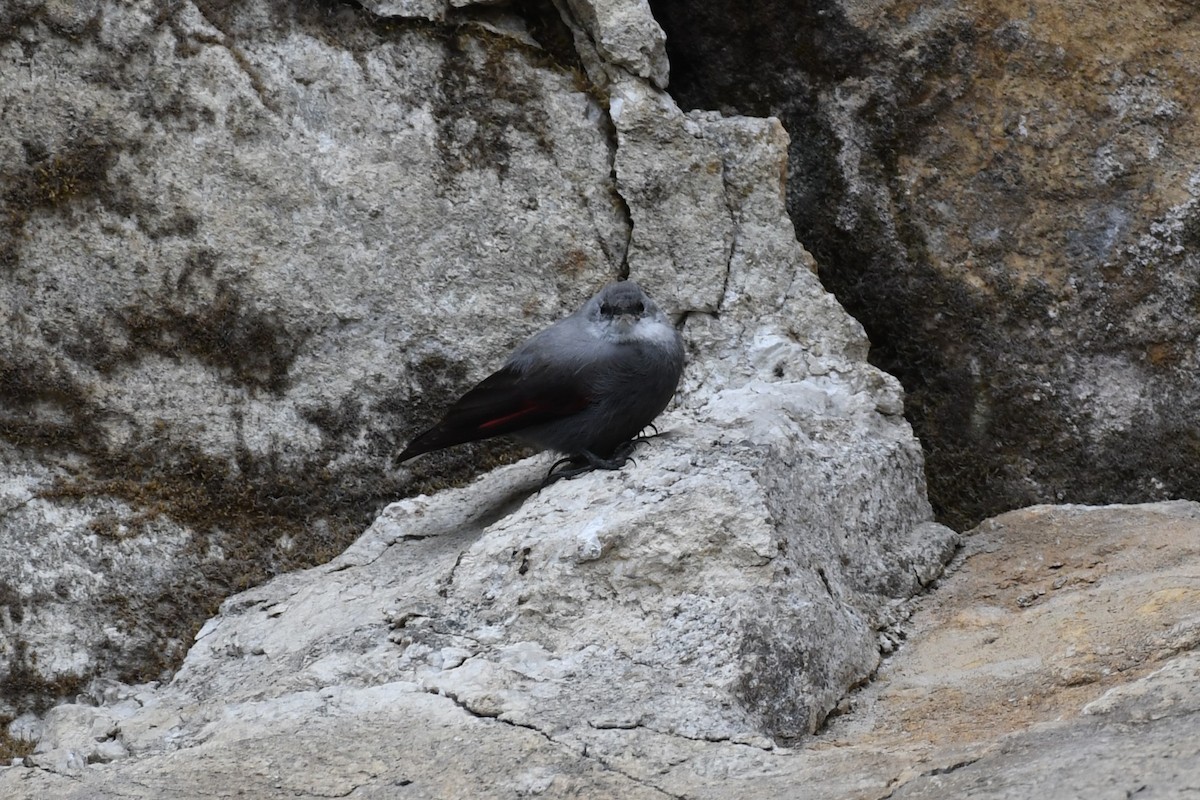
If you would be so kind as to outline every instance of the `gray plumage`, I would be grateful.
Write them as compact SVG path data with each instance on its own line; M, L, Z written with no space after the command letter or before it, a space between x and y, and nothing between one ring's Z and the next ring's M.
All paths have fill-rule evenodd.
M623 281L606 286L580 309L529 339L514 351L504 366L461 397L438 424L415 439L398 457L398 461L455 444L508 434L543 449L560 452L592 467L615 468L627 459L630 442L664 410L677 388L683 365L683 347L680 335L657 305L632 281Z

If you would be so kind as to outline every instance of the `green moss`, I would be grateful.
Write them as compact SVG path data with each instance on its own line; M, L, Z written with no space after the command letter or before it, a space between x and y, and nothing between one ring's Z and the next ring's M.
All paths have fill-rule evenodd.
M26 147L27 159L31 160L18 186L7 193L7 201L33 208L59 208L79 198L101 196L108 186L108 173L115 163L120 149L117 145L99 136L92 135L71 140L57 152L43 154L43 148L30 145Z
M535 142L544 152L552 149L545 137L549 126L536 82L528 81L509 60L508 50L482 41L472 33L462 32L446 37L446 50L437 84L440 89L439 105L434 114L438 127L437 145L443 166L453 174L475 169L494 170L503 178L511 167L515 137L522 134Z
M188 442L171 441L167 428L146 432L114 453L99 423L106 413L73 378L30 353L0 357L0 391L6 399L0 410L0 437L55 464L64 475L39 496L67 503L89 503L100 496L124 500L134 511L102 514L91 523L93 532L110 540L151 535L165 518L194 531L184 557L199 565L156 601L131 607L117 593L102 601L141 644L141 652L98 654L98 669L132 681L158 678L182 657L184 646L166 647L165 641L187 642L225 596L258 584L277 573L325 562L338 553L368 524L382 503L403 493L396 478L379 469L342 470L335 474L325 467L345 439L356 435L356 412L352 400L341 413L328 415L328 448L291 459L285 467L281 454L255 456L242 446L231 458L214 458ZM18 658L1 689L23 711L66 697L85 679L41 680L31 664ZM221 360L230 375L250 374L250 384L270 387L271 359L249 360L255 371ZM0 605L19 624L25 609L12 592L0 587ZM89 353L108 362L131 356L123 349L95 345ZM207 558L210 545L222 551L221 559ZM280 547L280 539L290 540L290 547Z
M6 399L0 407L0 438L21 446L37 450L90 449L98 446L102 436L96 425L94 409L84 388L62 370L30 355L18 353L0 357L0 395Z
M357 437L366 423L363 414L363 405L352 396L345 396L338 403L319 406L302 410L301 415L304 419L317 427L328 446L341 445Z

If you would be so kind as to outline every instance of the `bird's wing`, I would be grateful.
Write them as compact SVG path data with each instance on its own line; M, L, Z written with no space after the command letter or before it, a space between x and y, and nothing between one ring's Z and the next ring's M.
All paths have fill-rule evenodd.
M562 372L543 369L522 370L509 364L482 381L458 400L437 425L416 437L397 458L398 463L424 453L458 444L512 433L577 413L586 407L589 401L585 386L575 377Z

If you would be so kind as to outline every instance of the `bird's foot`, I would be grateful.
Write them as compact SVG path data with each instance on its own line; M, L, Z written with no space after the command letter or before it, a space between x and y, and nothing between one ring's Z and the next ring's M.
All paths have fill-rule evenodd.
M570 478L593 470L593 467L585 463L581 465L579 460L573 457L566 457L555 462L547 473L538 491L563 478ZM561 465L571 465L564 469L556 471Z
M628 441L618 446L609 458L602 458L586 450L581 451L577 454L558 460L552 465L543 482L541 489L563 478L569 478L598 469L607 470L616 470L632 459L631 454L640 438ZM563 469L555 472L561 465L568 465Z

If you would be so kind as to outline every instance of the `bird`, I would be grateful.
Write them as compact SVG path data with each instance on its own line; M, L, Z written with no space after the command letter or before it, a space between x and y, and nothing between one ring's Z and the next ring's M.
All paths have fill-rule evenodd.
M664 410L674 395L683 371L684 349L681 335L658 305L632 280L609 283L577 310L520 344L500 369L484 379L451 405L437 424L415 437L396 458L397 465L426 453L464 443L508 435L540 449L565 455L551 467L546 483L597 469L617 470L627 462L640 433Z

